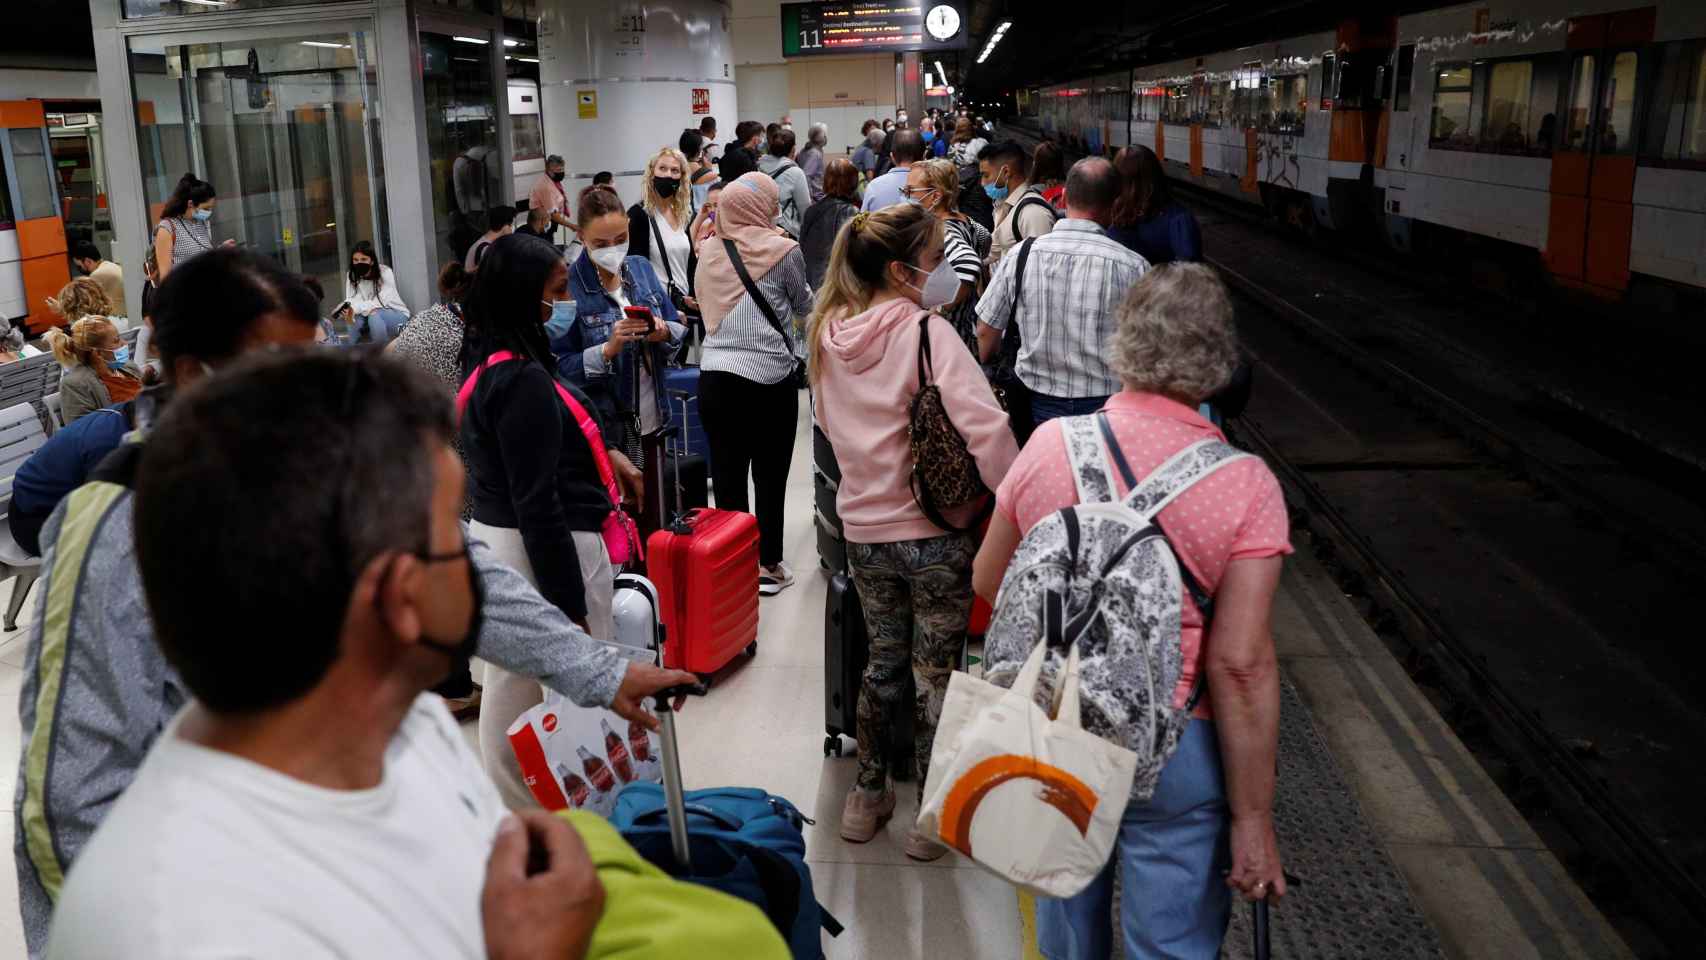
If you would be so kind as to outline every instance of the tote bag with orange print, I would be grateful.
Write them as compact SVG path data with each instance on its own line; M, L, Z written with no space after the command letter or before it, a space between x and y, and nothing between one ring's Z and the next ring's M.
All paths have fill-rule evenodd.
M1053 718L1034 700L1047 644L1037 643L1009 690L959 671L952 675L935 737L927 779L928 790L917 827L1017 885L1039 895L1067 898L1085 889L1108 862L1129 797L1137 763L1136 753L1084 730L1080 724L1077 648L1072 647L1057 685L1058 707Z

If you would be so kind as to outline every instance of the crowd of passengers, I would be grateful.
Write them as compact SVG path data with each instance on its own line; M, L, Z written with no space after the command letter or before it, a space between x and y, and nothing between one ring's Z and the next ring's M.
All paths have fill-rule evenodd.
M412 314L374 244L355 243L335 308L320 281L213 238L214 187L187 175L164 207L146 263L142 337L128 348L119 267L79 244L80 276L51 304L65 322L44 343L62 365L63 426L16 473L9 523L18 546L44 559L19 705L23 733L14 818L19 897L30 956L604 956L596 931L619 915L618 836L537 809L504 734L549 689L655 728L644 699L693 678L611 653L613 575L600 528L615 506L599 467L607 462L624 500L642 499L641 439L667 420L666 371L696 363L716 506L757 515L763 596L794 583L781 536L802 391L841 464L839 510L871 641L858 707L858 772L838 825L847 842L871 842L897 805L884 750L910 672L918 771L928 769L934 729L976 596L992 602L1021 537L1077 498L1059 419L1098 412L1139 477L1218 429L1242 363L1227 289L1201 258L1201 234L1147 147L1071 164L1052 142L1028 151L967 114L867 122L853 157L825 156L826 128L743 122L720 144L713 118L648 157L639 197L627 204L608 181L569 194L563 160L553 155L522 209L503 206L441 268L438 302ZM1127 806L1113 859L1083 894L1037 903L1036 944L1047 957L1217 957L1233 899L1284 895L1272 817L1279 695L1269 616L1289 535L1282 495L1268 468L1249 457L1179 495L1157 518L1182 564L1213 598L1213 618L1184 597L1179 705L1206 689L1152 799ZM905 398L918 390L918 340L927 337L942 402L995 503L983 530L975 503L933 523L912 492ZM925 862L949 849L914 829L903 852ZM595 433L566 415L560 390L594 413ZM455 722L478 715L479 750L470 749ZM750 956L773 956L781 941L750 944Z

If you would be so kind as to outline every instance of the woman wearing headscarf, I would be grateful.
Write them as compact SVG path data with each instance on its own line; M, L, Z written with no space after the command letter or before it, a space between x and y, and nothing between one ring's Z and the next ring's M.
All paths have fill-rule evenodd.
M700 410L711 449L712 476L717 506L724 509L748 511L747 483L750 471L760 532L760 593L773 596L794 581L782 558L785 494L797 426L800 359L795 350L795 330L813 307L804 259L797 243L780 233L774 224L779 208L777 183L757 171L743 175L723 189L717 214L717 235L704 240L699 247L695 286L707 333L701 359Z

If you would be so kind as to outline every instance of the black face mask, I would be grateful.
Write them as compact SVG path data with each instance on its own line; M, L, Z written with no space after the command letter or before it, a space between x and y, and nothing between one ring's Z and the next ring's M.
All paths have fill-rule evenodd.
M477 654L480 634L483 630L485 593L483 579L472 558L471 550L465 539L462 550L443 554L417 553L416 557L426 563L438 563L451 562L461 559L467 563L472 599L472 613L466 634L458 641L448 642L428 637L423 633L419 639L421 645L444 654L456 660L465 660Z
M558 182L562 182L565 178L566 173L563 171L558 171L549 174L551 180Z
M661 197L667 199L673 197L679 188L680 182L679 178L674 178L658 176L653 176L652 181L653 190Z
M353 266L352 271L355 275L365 277L372 276L375 272L374 264L368 263L363 264L357 264Z

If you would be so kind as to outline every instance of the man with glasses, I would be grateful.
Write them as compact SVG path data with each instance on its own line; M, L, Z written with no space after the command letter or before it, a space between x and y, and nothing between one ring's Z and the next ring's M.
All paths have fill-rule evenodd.
M255 356L177 400L152 432L138 467L133 513L137 559L159 646L195 699L167 723L137 774L76 862L55 913L48 956L159 958L178 956L305 955L582 957L603 907L603 891L583 842L565 821L540 813L508 818L499 796L440 700L427 692L455 659L475 651L484 614L482 582L459 521L465 472L449 444L453 421L441 389L407 364L343 351L305 350ZM383 506L364 502L375 488L388 491Z

